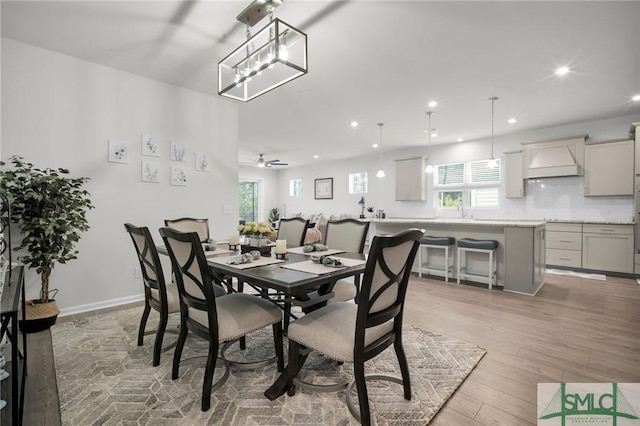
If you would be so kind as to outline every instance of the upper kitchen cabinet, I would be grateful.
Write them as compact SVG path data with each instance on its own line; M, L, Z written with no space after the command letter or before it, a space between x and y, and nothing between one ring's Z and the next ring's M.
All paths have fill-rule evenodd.
M635 139L635 174L640 176L640 122L632 123L629 133L629 138L633 140Z
M585 146L585 163L584 196L633 195L634 183L634 141L627 139L589 144Z
M503 153L503 173L505 185L505 198L525 198L524 187L523 156L523 151L517 151L515 152L507 152Z
M525 179L562 176L582 176L584 172L583 168L584 160L584 143L587 135L537 142L523 143L523 157L524 175Z
M425 201L427 198L427 176L425 172L426 164L426 159L422 157L408 159L396 160L395 201Z

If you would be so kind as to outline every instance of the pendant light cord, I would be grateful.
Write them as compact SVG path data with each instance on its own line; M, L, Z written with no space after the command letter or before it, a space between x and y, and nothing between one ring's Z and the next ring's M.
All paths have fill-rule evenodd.
M492 107L491 108L491 160L494 160L494 104L497 99L498 101L498 97L493 96L495 97L490 97L489 99L491 102Z

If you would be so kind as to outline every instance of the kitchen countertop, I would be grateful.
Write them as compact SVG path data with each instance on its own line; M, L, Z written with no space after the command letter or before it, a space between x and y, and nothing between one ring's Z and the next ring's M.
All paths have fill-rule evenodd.
M552 223L564 223L587 224L592 224L615 225L634 225L634 223L630 221L618 221L596 220L575 220L569 219L565 220L561 219L554 219L552 220L548 220L545 222Z
M532 227L539 226L545 223L564 223L587 224L618 225L634 225L634 222L629 221L603 220L554 219L546 220L516 220L494 219L448 218L387 218L383 219L367 219L371 222L378 223L394 223L398 224L411 223L453 224L497 226Z
M478 219L456 218L386 218L384 219L370 219L370 222L384 224L409 224L414 223L440 225L444 225L448 224L495 227L495 226L506 227L534 227L546 225L545 221L506 220L494 219Z

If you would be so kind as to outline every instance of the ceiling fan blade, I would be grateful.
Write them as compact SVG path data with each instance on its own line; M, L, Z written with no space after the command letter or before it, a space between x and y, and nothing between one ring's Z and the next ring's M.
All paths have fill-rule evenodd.
M272 162L268 163L271 165L279 165L284 166L288 165L288 163Z
M266 160L267 163L275 163L281 161L278 159L275 159L271 160Z

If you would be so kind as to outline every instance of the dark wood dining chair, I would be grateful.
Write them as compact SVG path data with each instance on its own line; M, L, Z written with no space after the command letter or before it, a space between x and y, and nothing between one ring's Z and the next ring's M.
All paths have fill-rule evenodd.
M160 362L163 340L167 325L169 313L179 313L179 297L176 283L166 283L161 265L154 241L147 227L138 227L128 223L124 225L126 230L130 235L134 245L142 274L145 296L143 312L139 327L138 338L138 346L143 346L146 325L152 308L160 314L159 324L156 330L156 335L153 353L153 366L158 366Z
M310 351L318 351L329 359L353 363L354 379L347 386L347 405L352 415L364 425L371 425L371 419L366 380L386 380L402 384L405 399L411 400L411 390L409 369L402 342L403 307L411 268L423 234L421 230L411 229L394 235L374 237L364 273L358 303L340 302L320 308L291 323L288 330L289 346L289 360L285 372L265 393L266 398L275 399L287 390L289 396L295 395L295 379ZM402 378L385 375L365 376L364 369L365 362L377 356L391 345L394 346ZM358 411L350 396L354 384L357 390L359 406ZM312 388L308 383L304 388Z
M273 303L257 296L241 293L234 293L216 298L213 290L217 285L207 263L199 236L196 232L184 233L164 226L160 232L170 256L175 271L180 300L180 329L173 360L172 379L178 379L183 348L189 332L208 341L208 352L202 390L201 411L209 410L211 402L211 393L223 385L229 375L229 363L224 357L224 350L220 350L220 343L238 341L245 335L272 325L278 372L283 370L283 350L282 311ZM225 374L213 385L214 371L220 351ZM246 369L262 367L274 358L241 365L241 369Z
M294 218L280 219L280 221L277 235L277 239L282 240L287 240L287 247L298 247L304 245L304 242L309 221L298 217L292 217Z
M201 242L206 242L209 240L210 236L208 219L199 219L187 217L183 217L176 219L166 219L164 222L166 226L179 231L184 232L197 232L199 236Z
M327 222L325 234L325 245L330 249L337 249L352 253L363 253L370 222L360 221L356 219L348 218L345 219ZM359 290L360 279L360 275L356 275L353 279L338 280L333 287L334 297L328 300L327 304L350 300L356 298Z

